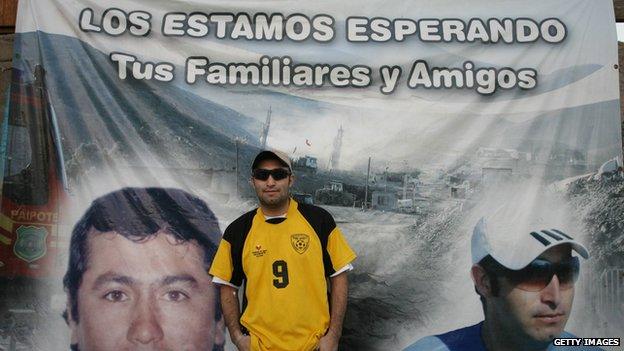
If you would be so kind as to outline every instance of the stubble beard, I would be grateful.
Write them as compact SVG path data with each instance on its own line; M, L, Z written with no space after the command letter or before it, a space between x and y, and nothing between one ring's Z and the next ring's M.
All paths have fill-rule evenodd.
M288 193L284 194L284 195L274 198L265 199L263 196L258 196L259 201L262 207L265 207L271 209L278 209L284 207L288 202L289 197Z

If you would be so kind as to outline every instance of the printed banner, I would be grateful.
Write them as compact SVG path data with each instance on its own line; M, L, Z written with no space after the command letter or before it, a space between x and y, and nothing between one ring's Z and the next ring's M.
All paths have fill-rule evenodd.
M522 305L538 333L556 325L551 340L565 330L581 337L622 337L624 300L621 215L612 207L622 183L622 149L616 36L612 1L434 1L316 2L128 1L104 2L57 0L20 1L10 93L1 128L2 202L0 216L0 270L6 315L23 324L25 332L2 339L27 349L125 349L147 344L154 349L236 349L226 331L217 285L207 273L225 229L241 215L259 206L251 164L260 150L278 150L288 156L294 181L289 192L296 203L319 206L328 211L357 257L350 272L348 302L340 344L340 350L400 350L420 339L486 321L483 328L526 331L522 312L496 323L483 307L504 305L505 288L483 291L478 274L486 255L507 269L522 272L510 289L542 301L543 306ZM316 238L294 231L284 239L297 256L315 252ZM265 273L284 287L307 278L276 264ZM149 295L159 302L152 325L127 311L146 308ZM544 302L544 293L556 275L561 301ZM579 261L577 266L553 255L549 245L563 247ZM240 249L259 257L270 249L251 241ZM536 291L522 289L532 273L542 274ZM190 269L183 276L174 267Z

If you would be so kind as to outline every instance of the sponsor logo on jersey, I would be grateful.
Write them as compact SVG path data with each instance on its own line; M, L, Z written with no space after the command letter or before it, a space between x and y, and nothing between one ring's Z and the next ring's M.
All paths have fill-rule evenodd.
M48 234L47 230L43 227L31 226L20 226L16 231L17 236L13 250L17 257L29 263L33 262L45 256L47 248L46 243L46 238Z
M267 251L267 250L262 248L262 245L258 244L255 245L255 250L252 251L252 254L256 257L261 257L265 255Z
M309 240L310 242L309 236L306 234L295 234L291 235L291 243L294 250L300 254L303 254L307 249L309 245Z

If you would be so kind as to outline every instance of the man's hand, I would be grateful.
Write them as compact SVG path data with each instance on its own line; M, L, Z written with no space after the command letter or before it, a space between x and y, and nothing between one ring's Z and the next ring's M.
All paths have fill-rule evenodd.
M318 350L321 351L334 351L338 350L338 346L340 337L340 335L337 335L330 331L328 333L319 340L319 346Z
M235 342L234 343L235 345L239 351L251 351L250 344L251 339L249 335L242 335L241 333L241 336L237 338Z

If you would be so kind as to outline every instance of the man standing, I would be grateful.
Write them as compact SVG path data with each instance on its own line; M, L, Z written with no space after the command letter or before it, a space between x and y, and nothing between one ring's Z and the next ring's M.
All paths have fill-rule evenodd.
M239 217L226 230L210 271L214 282L222 284L221 295L222 307L231 338L239 350L309 350L333 351L337 349L347 302L348 282L346 272L352 269L351 263L356 257L328 212L316 206L299 204L288 195L294 180L290 159L279 151L261 151L253 161L251 182L259 201L259 207ZM242 318L237 294L244 281L245 285ZM327 283L328 278L330 282L329 298Z
M217 219L204 201L181 190L158 188L123 188L96 199L75 226L71 237L68 269L64 279L64 286L68 296L66 318L71 330L71 350L78 351L163 350L209 351L223 350L225 334L219 302L219 290L212 282L207 272L217 249L217 244L221 237Z
M483 306L485 319L478 324L438 335L425 337L408 347L405 351L507 351L601 350L594 347L558 347L553 344L554 338L570 338L575 336L563 330L571 312L574 295L574 286L579 274L579 258L572 255L572 250L587 260L589 255L586 249L566 233L556 229L541 229L537 227L527 230L522 230L507 223L491 225L482 218L474 229L472 237L472 264L471 275Z

